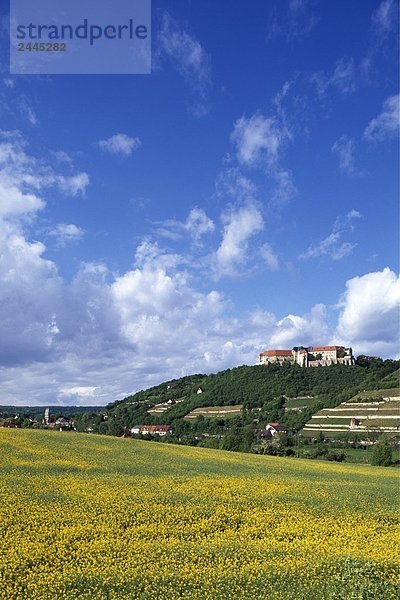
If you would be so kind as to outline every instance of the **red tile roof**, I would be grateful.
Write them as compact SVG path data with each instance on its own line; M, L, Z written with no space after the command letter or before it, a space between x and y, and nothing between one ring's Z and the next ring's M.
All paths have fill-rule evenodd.
M259 355L262 356L276 357L281 356L292 356L292 351L290 350L265 350Z
M275 423L268 423L266 427L270 426L271 427L278 431L287 431L288 429L288 427L278 424L280 423L273 422Z
M169 425L145 425L140 427L141 430L145 432L150 432L154 433L161 432L167 432L171 429Z
M341 346L324 346L322 347L313 347L313 351L327 351L342 350L345 348Z

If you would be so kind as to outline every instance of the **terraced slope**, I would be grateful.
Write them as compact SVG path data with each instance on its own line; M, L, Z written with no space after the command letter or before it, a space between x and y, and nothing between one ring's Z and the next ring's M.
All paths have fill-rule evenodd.
M335 433L384 433L393 434L400 433L400 388L393 388L361 392L348 401L341 404L335 408L324 409L314 414L303 429L304 434L316 435L319 431L329 436Z

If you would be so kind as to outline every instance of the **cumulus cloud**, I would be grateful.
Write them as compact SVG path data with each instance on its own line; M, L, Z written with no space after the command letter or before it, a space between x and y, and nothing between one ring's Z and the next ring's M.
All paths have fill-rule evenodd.
M43 247L26 248L27 256L11 267L16 274L11 289L12 307L0 325L0 387L4 401L23 404L29 402L43 403L104 404L165 380L195 372L213 372L240 364L254 364L259 351L268 347L289 348L297 344L322 344L336 337L337 341L354 347L358 351L394 354L398 348L394 328L399 300L398 280L389 269L350 280L341 301L339 322L336 332L329 325L328 307L316 305L306 314L292 314L279 318L264 309L256 309L246 314L235 315L233 305L217 290L201 292L191 286L184 271L173 272L166 266L151 262L117 276L110 274L105 265L85 265L68 287L59 279L52 263L45 263L42 255ZM19 289L15 287L22 274L25 278ZM32 282L40 276L39 289ZM14 292L21 302L15 305ZM15 379L20 382L16 390Z
M214 256L214 267L215 271L218 276L234 274L239 266L244 264L247 259L247 253L250 239L264 228L264 223L263 218L260 211L256 205L252 203L248 204L239 208L229 210L222 215L222 219L224 227L223 234L223 238L219 247Z
M181 76L192 92L192 96L189 107L191 112L198 117L203 116L209 112L209 94L212 86L211 73L211 64L210 57L197 39L182 28L178 22L167 13L164 13L161 24L158 39L162 56L168 58L173 66Z
M84 230L73 224L58 223L53 229L49 230L48 235L56 239L57 245L61 246L65 246L67 243L80 240L84 234Z
M34 213L43 208L45 204L41 198L35 194L22 191L15 186L9 181L4 180L0 186L0 216L25 215Z
M137 247L133 268L121 273L113 273L103 264L83 263L70 282L63 281L54 262L46 258L46 248L43 242L30 239L26 219L39 214L45 203L49 185L58 187L60 174L29 155L18 136L11 134L0 139L0 167L6 177L0 179L1 199L12 189L17 210L10 201L0 217L0 387L2 402L16 404L52 404L56 402L78 404L105 404L164 380L195 372L211 372L241 364L253 364L259 351L267 347L289 347L297 343L323 343L333 335L345 337L346 344L368 351L382 348L387 356L394 352L396 337L393 331L399 295L398 280L389 269L350 280L341 301L337 331L329 326L328 309L320 304L304 314L274 315L264 306L240 314L226 297L208 281L202 281L201 292L186 269L185 257L168 252L153 242L145 240ZM243 178L238 188L243 196L223 217L222 243L212 256L218 275L235 272L248 264L249 257L254 250L250 244L263 227L262 211L251 197L252 189ZM204 234L212 230L211 220L199 209L193 209L184 224L190 234L198 231ZM278 258L271 245L263 244L257 251L257 257L272 271L279 267ZM334 230L343 231L360 215L356 211L352 211L336 222ZM72 236L80 234L71 225L59 224ZM238 178L225 180L229 188Z
M316 304L308 314L302 316L290 314L276 322L270 340L271 348L289 348L300 344L305 345L320 344L330 337L330 331L326 319L326 307L322 304Z
M362 276L352 278L346 284L346 290L341 299L339 305L341 311L336 332L337 338L345 341L350 345L355 345L360 352L383 354L385 356L399 354L400 342L400 278L390 268L386 268L381 271L369 273Z
M339 260L350 254L358 244L343 241L344 235L354 230L353 220L361 218L361 214L357 211L353 209L344 216L340 216L336 219L331 232L327 237L320 241L310 245L306 251L299 255L299 259L305 259L320 258L326 256L334 260Z
M7 206L7 211L21 214L25 210L24 206L30 206L33 212L44 206L43 202L37 197L37 193L51 187L57 187L63 194L76 196L84 193L89 183L89 177L87 173L83 172L72 175L67 175L57 172L47 164L27 154L26 150L27 144L18 131L0 131L0 165L1 187L4 200L8 196L15 198L16 208L12 209L12 201L5 201L2 211L4 215Z
M52 355L54 339L58 332L54 322L54 310L61 300L62 294L62 285L54 264L43 257L45 246L40 242L28 242L16 225L1 221L0 226L0 310L1 317L0 328L0 365L16 365L36 360L42 361L49 360Z
M369 141L382 141L397 136L399 129L399 105L400 95L398 94L389 97L384 101L382 112L376 117L371 120L364 132L364 137Z
M60 332L55 315L61 311L64 296L63 283L53 262L45 258L45 245L39 241L30 241L25 234L25 226L46 204L42 194L51 186L60 188L66 193L77 193L86 186L80 174L69 176L56 172L47 165L27 154L25 142L18 132L1 132L0 141L0 310L2 317L0 327L0 364L23 364L32 360L43 361L55 359L55 345Z
M138 149L141 145L141 140L137 137L133 138L123 133L119 133L114 135L109 138L102 140L98 141L98 146L103 150L109 153L114 154L118 154L126 157L131 155L133 151Z

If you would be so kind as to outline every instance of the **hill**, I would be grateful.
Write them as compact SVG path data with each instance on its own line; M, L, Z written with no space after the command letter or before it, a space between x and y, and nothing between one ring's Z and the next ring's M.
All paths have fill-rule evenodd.
M341 365L306 369L295 365L276 366L270 365L244 366L209 375L199 374L169 381L128 397L107 407L109 416L107 427L115 433L142 424L169 424L175 437L188 443L197 443L207 436L206 445L216 445L222 437L226 438L231 434L242 440L235 449L248 450L255 427L263 427L267 422L276 421L298 431L309 421L312 415L324 408L333 408L364 390L391 387L398 374L399 361L378 361L350 367Z
M397 598L396 577L398 563L396 526L398 522L397 475L394 469L282 459L160 444L151 444L135 440L44 431L0 429L1 562L0 569L0 597L8 600L56 598L163 598L188 600L237 598L248 600L256 598L291 599Z

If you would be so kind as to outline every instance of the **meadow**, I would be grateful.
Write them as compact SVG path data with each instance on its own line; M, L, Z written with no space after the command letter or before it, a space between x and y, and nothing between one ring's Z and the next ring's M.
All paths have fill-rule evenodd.
M265 598L282 599L394 599L398 597L399 483L397 469L251 455L114 438L107 436L42 431L1 429L0 440L0 598L6 600L151 598L216 600Z

